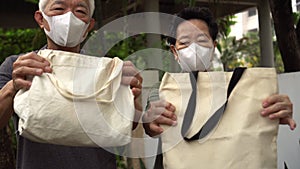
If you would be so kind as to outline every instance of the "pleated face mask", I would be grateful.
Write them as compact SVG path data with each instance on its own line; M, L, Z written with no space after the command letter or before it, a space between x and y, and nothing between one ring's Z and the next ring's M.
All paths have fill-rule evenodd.
M85 34L86 30L89 25L89 23L87 24L78 18L70 11L62 15L50 16L48 16L42 12L43 18L47 21L51 31L47 31L44 27L44 30L46 34L52 41L58 45L66 47L74 47L81 43L86 37L87 34Z
M177 49L178 59L178 63L179 63L181 67L183 72L200 71L206 71L210 69L212 64L214 48L212 47L206 47L199 45L195 43L192 43L192 44L185 48L178 50Z

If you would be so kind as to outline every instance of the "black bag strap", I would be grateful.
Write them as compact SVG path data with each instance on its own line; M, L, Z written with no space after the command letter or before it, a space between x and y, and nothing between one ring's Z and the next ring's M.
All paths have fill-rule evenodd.
M186 133L190 127L192 121L194 116L196 103L197 84L198 75L198 71L196 72L191 72L189 73L190 77L191 84L192 90L191 96L190 96L186 111L184 117L184 119L182 125L181 131L181 135L185 138Z
M244 72L244 70L247 68L241 67L235 69L230 80L227 92L227 99L225 103L216 111L204 125L195 135L190 138L186 138L186 134L190 126L194 117L196 104L197 82L198 76L198 72L191 72L190 74L190 78L192 89L192 93L189 100L187 108L185 113L181 130L181 134L183 138L187 141L191 141L200 139L206 136L216 125L225 111L227 105L228 99L232 91L240 79Z

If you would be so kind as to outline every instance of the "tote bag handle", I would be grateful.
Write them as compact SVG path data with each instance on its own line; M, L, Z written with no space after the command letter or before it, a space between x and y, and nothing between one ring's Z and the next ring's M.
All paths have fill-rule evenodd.
M96 97L101 94L102 91L108 87L111 81L109 81L103 86L97 90L93 93L85 95L75 94L71 91L66 88L63 83L56 78L54 74L47 73L48 78L49 78L53 85L58 91L62 96L68 99L75 100L84 100L94 98L96 98L96 101L101 102L112 102L113 100L113 98L109 99L111 100L106 100L99 98Z
M187 108L185 113L181 130L181 134L183 138L187 141L189 141L198 140L203 138L215 127L216 123L217 125L216 118L218 122L225 111L228 101L228 99L232 91L240 79L244 72L246 68L242 67L240 67L235 69L232 75L227 91L227 98L225 103L216 111L196 134L189 138L186 137L186 136L194 117L196 104L197 82L198 76L198 72L191 72L190 74L190 78L192 89L192 93L189 100Z
M110 103L113 101L114 97L112 97L109 99L98 98L97 96L101 94L112 82L113 79L109 79L102 87L98 89L94 92L93 93L84 95L85 94L76 94L69 90L53 73L45 73L46 75L53 85L63 97L64 97L71 100L85 100L95 98L97 102ZM45 54L47 57L49 62L52 63L53 58L55 55L53 54L53 50L44 50Z

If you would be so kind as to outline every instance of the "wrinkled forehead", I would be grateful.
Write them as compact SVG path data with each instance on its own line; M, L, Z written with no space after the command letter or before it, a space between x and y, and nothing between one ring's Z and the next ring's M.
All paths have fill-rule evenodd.
M178 25L176 33L176 37L177 39L182 37L183 36L188 36L191 38L200 36L205 37L209 39L211 39L209 32L209 29L207 25L204 21L197 19L191 19L193 20L188 20L184 21Z
M77 6L81 6L90 8L89 0L48 0L47 4L45 5L47 5L60 4L68 6L70 5Z

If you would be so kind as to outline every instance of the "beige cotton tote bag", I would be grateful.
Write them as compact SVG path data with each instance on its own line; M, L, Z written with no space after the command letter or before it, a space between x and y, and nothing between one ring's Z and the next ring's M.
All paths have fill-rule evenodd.
M278 92L277 79L277 75L275 69L271 68L239 68L231 72L215 72L173 73L166 73L163 78L160 88L160 96L177 107L175 113L177 115L178 125L174 126L164 126L164 133L161 134L164 169L277 169L277 144L278 120L271 120L260 115L262 108L262 101L269 96Z
M129 86L121 85L122 71L123 61L117 58L99 58L75 53L46 49L38 52L39 55L47 59L51 64L53 71L52 73L45 73L40 76L33 77L32 81L32 85L29 90L20 90L16 95L14 101L14 107L15 113L19 116L18 131L20 135L36 142L72 146L105 147L109 147L125 145L131 141L131 135L132 123L134 115L134 107L133 96Z

